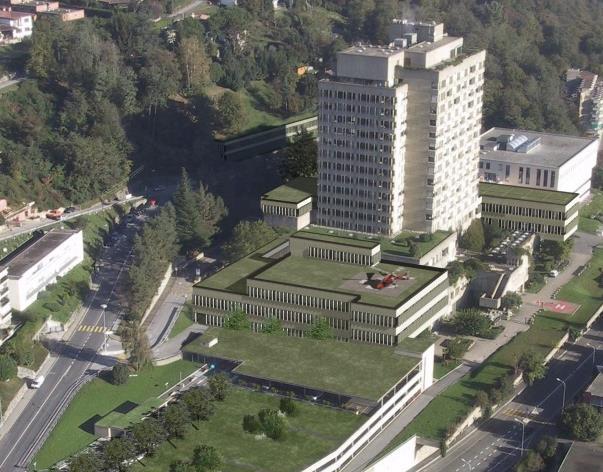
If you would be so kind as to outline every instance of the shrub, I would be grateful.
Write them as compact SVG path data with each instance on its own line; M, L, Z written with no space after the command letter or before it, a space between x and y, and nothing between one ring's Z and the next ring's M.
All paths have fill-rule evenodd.
M209 390L211 395L215 400L220 401L225 400L228 390L229 385L227 375L221 373L211 377L208 382Z
M467 230L463 234L460 239L459 244L462 248L472 251L477 252L481 252L485 246L485 239L484 230L480 219L475 219L471 224Z
M129 370L127 365L120 362L113 366L111 373L111 382L115 385L122 385L128 382L129 376Z
M279 408L281 412L288 416L296 416L298 413L298 407L292 398L288 397L281 397Z
M279 414L277 410L269 409L262 409L258 414L262 429L266 436L274 440L284 440L286 433L286 426L285 421Z
M254 434L258 433L263 428L259 421L255 415L245 415L243 418L243 422L242 424L243 430L249 433Z
M17 364L14 359L7 355L0 355L0 381L6 381L16 377L17 373Z

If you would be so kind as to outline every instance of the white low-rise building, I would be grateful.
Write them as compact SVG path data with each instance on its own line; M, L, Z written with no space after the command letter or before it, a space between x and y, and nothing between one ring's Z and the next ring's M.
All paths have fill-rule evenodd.
M5 267L10 304L14 310L23 311L37 299L39 293L43 291L48 285L56 282L57 278L65 275L72 269L83 261L84 257L83 235L81 230L64 230L54 229L24 247L2 261L1 265Z
M590 195L592 173L597 161L598 139L501 128L492 128L482 135L480 143L481 150L479 168L481 181L574 193L579 193L581 201Z
M33 29L33 24L34 14L25 12L11 11L10 7L4 7L0 12L0 36L2 41L11 42L18 42L26 38L31 37Z
M4 266L0 266L0 329L4 329L11 325L11 305L8 292L9 292L8 281L8 267Z

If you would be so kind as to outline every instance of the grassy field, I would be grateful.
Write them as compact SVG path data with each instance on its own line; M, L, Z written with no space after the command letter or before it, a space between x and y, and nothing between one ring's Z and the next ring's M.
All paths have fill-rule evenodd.
M116 386L102 379L96 379L84 386L71 403L55 428L36 457L38 469L46 468L59 461L79 451L96 439L93 433L94 422L111 412L125 402L141 403L151 397L156 396L166 390L166 384L172 385L179 381L180 375L184 376L195 370L198 366L192 363L183 361L161 367L148 368L136 377L131 377L126 385Z
M22 234L6 240L0 241L0 260L28 241L32 236L31 232L30 233Z
M457 360L452 360L445 363L441 360L437 360L434 364L434 374L433 372L434 379L440 379L460 365L461 362Z
M285 382L343 394L348 394L376 401L418 363L417 358L398 354L394 348L370 345L346 343L333 340L317 340L313 339L271 335L217 328L211 328L200 338L184 347L185 352L215 357L243 361L234 372L278 380ZM203 344L208 339L218 338L218 343L210 348Z
M168 338L172 338L183 332L187 328L193 324L193 320L192 305L188 302L181 311L178 316L177 320L169 334Z
M16 378L8 381L0 381L0 397L2 412L5 412L8 407L10 402L24 382L20 379Z
M601 226L601 224L595 217L599 215L603 215L603 191L592 189L592 199L590 203L581 208L579 220L579 231L583 231L594 235Z
M153 456L144 459L132 469L141 472L166 472L173 461L180 460L190 460L195 445L206 444L216 447L225 459L225 466L222 470L232 472L256 471L269 472L289 472L298 471L332 451L365 421L366 417L306 403L298 403L299 415L288 419L288 433L284 441L274 441L268 438L258 439L253 435L244 432L241 425L243 416L247 414L256 414L260 409L267 408L278 409L278 397L237 388L232 388L225 402L216 403L216 413L209 421L201 423L198 428L189 427L184 438L164 443Z
M603 288L597 282L599 271L603 264L603 250L597 250L593 255L590 267L579 277L574 278L559 291L558 299L581 304L579 310L572 316L546 312L536 317L534 325L527 331L518 335L486 360L477 370L465 376L457 383L451 386L433 400L387 448L390 450L414 434L429 438L438 439L442 437L448 426L457 418L466 416L473 406L477 391L489 389L502 376L511 371L516 361L523 352L532 349L544 355L563 337L569 327L582 328L586 322L600 307L603 297Z

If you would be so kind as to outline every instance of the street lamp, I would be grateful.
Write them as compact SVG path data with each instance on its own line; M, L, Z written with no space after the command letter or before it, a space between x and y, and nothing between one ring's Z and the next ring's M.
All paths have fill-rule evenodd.
M560 379L561 378L556 378L556 380L563 384L563 392L562 409L562 413L564 410L565 403L566 389L566 385L565 381Z
M593 352L593 360L592 365L593 369L594 369L596 361L596 347L590 344L591 343L586 343L586 345L592 348Z
M524 447L525 429L526 421L518 419L519 418L514 418L514 420L522 425L522 430L521 449L521 456L523 456L524 451Z
M104 338L103 343L103 351L106 351L106 315L105 313L107 308L107 304L101 304L100 307L102 308L103 324L103 334Z

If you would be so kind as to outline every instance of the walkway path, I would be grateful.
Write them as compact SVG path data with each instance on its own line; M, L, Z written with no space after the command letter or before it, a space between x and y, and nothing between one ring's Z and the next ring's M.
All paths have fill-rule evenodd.
M474 367L466 363L463 364L435 383L428 389L422 393L397 417L366 447L343 469L343 472L361 472L411 421L438 395L449 386L455 383Z

